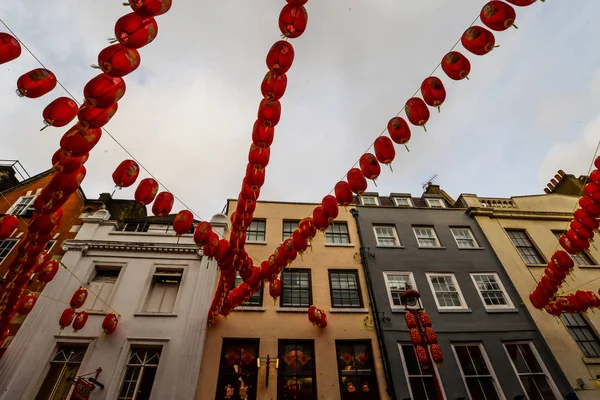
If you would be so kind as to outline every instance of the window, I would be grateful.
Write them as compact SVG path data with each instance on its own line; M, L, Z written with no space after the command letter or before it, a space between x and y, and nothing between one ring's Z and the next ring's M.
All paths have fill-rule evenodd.
M451 228L451 231L457 244L458 248L478 248L478 245L470 229L471 228Z
M446 208L446 207L443 200L438 198L425 198L427 205L431 208Z
M316 392L317 389L316 380L314 346L314 341L310 340L279 340L278 355L280 362L277 372L278 388L277 399L315 400L318 398Z
M224 338L221 355L215 400L223 400L228 394L230 399L235 400L239 400L243 398L249 400L256 400L258 368L257 359L259 356L259 339L230 339ZM240 396L240 392L245 392L247 397Z
M390 302L392 309L403 309L404 307L401 302L401 294L407 290L416 290L416 286L412 274L407 272L383 272Z
M396 206L401 207L410 207L412 206L412 202L410 198L408 197L394 197L393 199Z
M91 295L87 297L84 307L90 310L103 311L106 309L106 305L109 301L115 287L117 279L120 273L120 268L116 268L97 266L95 268L95 274L89 285L90 291L96 293L98 297Z
M50 252L53 247L56 243L58 241L55 239L53 239L49 241L46 246L45 249L47 252Z
M37 195L30 195L28 196L23 196L18 199L9 211L8 213L13 215L26 216L32 216L35 210L34 207L34 201Z
M362 206L363 205L379 206L379 200L377 196L360 196Z
M412 227L415 234L419 247L433 248L437 247L441 247L436 235L433 227Z
M586 266L597 265L597 264L590 255L588 251L589 250L583 250L583 251L577 254L570 255L574 262L576 264L580 266ZM552 231L558 240L560 237L564 232L560 231Z
M336 349L340 384L341 400L352 399L379 399L378 387L375 373L373 357L370 341L356 341L336 340Z
M504 343L505 349L511 361L513 368L517 374L523 389L530 400L557 400L555 385L551 380L545 367L541 361L536 350L531 342L518 342L516 343Z
M464 299L455 279L454 274L426 274L428 278L434 297L438 309L463 309L467 308Z
M282 276L282 291L280 305L283 307L309 307L312 303L311 278L311 270L291 269L288 268L283 271Z
M436 369L431 366L425 370L422 369L416 355L415 349L412 344L399 344L401 356L408 384L410 394L410 398L414 399L431 400L442 400L444 399L437 394L435 379L439 380ZM437 374L434 377L433 373Z
M38 393L35 400L59 400L66 399L69 392L72 386L66 379L75 379L80 366L87 350L87 346L65 345L59 345L57 350L53 358L50 362L49 369Z
M118 400L138 400L149 399L159 364L161 353L161 348L154 348L132 347L130 356L126 367L125 374L118 398Z
M283 221L282 240L286 240L288 238L292 237L293 232L298 228L299 222L298 220L285 220Z
M397 235L397 232L395 226L387 225L374 225L373 227L375 234L377 242L377 246L384 247L397 247L401 245Z
M357 271L329 271L331 297L332 307L347 308L362 308L362 301L358 284L358 275Z
M463 380L471 399L499 400L503 398L501 394L500 386L490 365L489 360L481 344L462 344L460 345L453 345L453 349L458 362Z
M153 275L150 291L144 308L144 312L164 313L172 313L180 286L183 272L183 270L177 269L166 269L158 268Z
M246 234L247 242L264 242L266 237L266 220L253 220L247 230Z
M18 240L6 239L8 240L1 240L0 243L0 263L4 261L7 257L16 244L17 244Z
M497 274L493 273L470 274L477 289L481 299L486 309L492 309L513 308L513 305Z
M326 233L326 244L349 244L350 242L349 236L348 227L346 222L334 222L327 228Z
M584 316L580 313L574 314L562 313L561 319L567 328L569 332L582 351L585 357L600 357L600 341L596 333L589 324Z
M261 307L262 305L262 297L264 284L261 280L260 289L251 296L249 300L243 303L242 302L242 306L254 306ZM237 286L244 281L242 279L238 272L237 271L236 273L236 277L234 286Z
M544 260L529 238L524 230L505 230L514 245L521 256L525 264L545 264Z

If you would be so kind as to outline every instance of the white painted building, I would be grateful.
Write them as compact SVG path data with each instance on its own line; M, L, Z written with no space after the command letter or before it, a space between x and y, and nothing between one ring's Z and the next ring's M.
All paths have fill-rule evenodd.
M107 210L101 210L84 219L76 238L64 243L66 252L61 261L100 298L90 293L83 308L90 314L85 328L75 334L70 326L61 332L58 320L81 283L71 274L62 268L52 282L47 285L37 303L0 361L0 400L33 399L66 399L73 386L66 380L102 369L98 379L105 387L93 389L90 399L166 400L194 399L206 333L208 312L215 287L217 268L215 262L203 257L189 234L178 239L165 225L144 226L139 229L132 225L120 230L116 222L110 221ZM104 335L101 325L109 306L120 314L118 329L110 336ZM216 232L223 234L227 221L224 215L216 214L211 221Z

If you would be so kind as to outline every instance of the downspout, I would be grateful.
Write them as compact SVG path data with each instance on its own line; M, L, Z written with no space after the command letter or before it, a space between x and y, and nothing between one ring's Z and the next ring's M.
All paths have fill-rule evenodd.
M392 400L397 400L389 365L388 354L379 320L379 314L374 297L369 266L368 265L368 251L361 245L359 252L362 266L364 270L369 301L373 311L373 320L376 331L376 335L381 355L382 355L384 374L387 386L386 391ZM358 209L354 208L349 211L355 219L360 242L362 243L363 239L358 219L359 215Z

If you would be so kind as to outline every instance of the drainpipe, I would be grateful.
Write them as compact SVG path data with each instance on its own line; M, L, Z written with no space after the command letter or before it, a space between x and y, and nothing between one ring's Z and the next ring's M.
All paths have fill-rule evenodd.
M374 299L373 290L368 262L369 255L367 249L361 245L360 250L360 258L365 274L366 283L369 299L373 312L373 319L378 343L383 362L383 368L387 386L386 391L392 400L397 400L389 365L388 354L383 335L379 319L379 314L376 303ZM359 238L362 244L362 235L358 218L359 214L358 209L354 208L349 211L355 219Z

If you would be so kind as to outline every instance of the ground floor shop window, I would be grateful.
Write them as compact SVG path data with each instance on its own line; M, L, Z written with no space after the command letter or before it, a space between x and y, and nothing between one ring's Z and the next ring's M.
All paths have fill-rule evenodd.
M159 363L161 354L161 348L152 348L132 346L125 372L119 395L118 400L142 400L149 399L151 394Z
M374 366L373 354L370 341L366 340L338 340L336 343L336 348L340 386L341 399L346 400L359 399L363 400L370 399L374 400L379 399L377 381Z
M215 399L218 400L256 400L257 381L258 373L259 339L223 339L223 343L219 368L219 374Z
M278 352L279 361L278 376L278 399L310 400L317 399L314 346L314 341L310 340L280 340Z
M66 344L59 345L50 363L49 369L35 400L59 400L66 399L71 387L70 379L75 379L82 361L85 355L87 349L87 345L78 345Z

